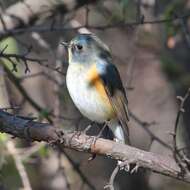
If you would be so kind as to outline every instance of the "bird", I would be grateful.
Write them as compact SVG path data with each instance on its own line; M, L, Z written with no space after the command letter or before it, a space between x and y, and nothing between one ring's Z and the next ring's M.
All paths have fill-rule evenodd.
M119 72L117 68L113 63L111 51L107 45L94 34L90 33L87 34L83 33L75 36L69 43L64 42L61 44L67 47L68 55L68 66L66 74L66 85L69 93L75 105L81 113L84 116L93 122L101 124L105 123L110 128L113 133L115 141L121 143L126 144L130 144L128 124L129 122L128 101L126 91L123 85Z

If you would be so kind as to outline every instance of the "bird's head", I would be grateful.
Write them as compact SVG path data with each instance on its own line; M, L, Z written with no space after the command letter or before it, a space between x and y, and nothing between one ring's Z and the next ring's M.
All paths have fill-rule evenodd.
M109 57L111 57L110 52L110 51L107 45L106 45L98 38L95 35L91 34L79 34L69 42L67 46L68 50L69 65L70 64L77 64L90 65L94 63L99 58L106 59Z

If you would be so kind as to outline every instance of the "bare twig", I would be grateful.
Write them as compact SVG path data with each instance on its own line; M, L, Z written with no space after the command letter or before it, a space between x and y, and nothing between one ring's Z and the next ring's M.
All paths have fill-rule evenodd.
M185 109L184 111L184 106L185 102L190 95L190 88L189 88L186 93L184 97L178 96L177 97L177 98L180 102L180 104L178 112L176 118L174 130L174 137L173 135L174 139L174 150L177 151L176 140L176 135L179 122L181 114L184 113Z
M35 24L35 20L36 21L43 18L43 20L45 20L58 11L63 15L64 15L69 12L89 3L94 3L97 1L95 0L89 0L85 1L81 0L69 1L61 0L57 1L45 0L38 1L40 0L23 0L25 1L20 1L11 6L6 10L5 10L3 15L1 19L4 22L0 22L0 38L4 37L8 37L7 36L8 33L12 35L14 35L13 30L17 28L17 29L22 28L27 28L29 24L31 25Z
M81 166L73 160L70 156L64 149L60 149L61 151L62 152L63 152L66 157L71 164L73 168L77 173L80 177L83 183L87 185L91 190L96 190L96 188L89 180L82 171L79 166Z
M89 12L90 10L88 5L86 5L86 10L85 21L85 25L88 29L89 23Z
M28 94L24 88L20 83L19 79L15 76L14 75L7 67L4 67L5 72L7 73L8 77L15 86L26 100L30 103L30 105L34 108L39 112L43 112L45 109L43 108L34 101ZM51 118L47 115L44 115L45 118L50 122L52 122Z
M109 187L110 190L114 190L114 182L115 178L118 173L120 168L118 164L113 171L110 178L109 182L105 187L104 185L104 189L108 189Z
M137 5L136 19L137 22L141 22L141 15L142 17L141 12L141 0L137 0L136 7Z
M122 28L136 26L140 25L153 24L161 24L169 22L173 22L177 20L186 19L190 17L190 14L183 14L185 15L171 17L171 18L156 20L145 20L141 18L141 20L137 22L138 21L132 22L127 22L129 23L124 22L120 22L102 25L96 26L90 25L86 26L86 24L84 25L77 26L73 27L55 26L53 28L48 26L46 27L41 27L35 26L33 27L23 28L8 30L7 31L2 33L0 31L0 38L4 38L8 36L23 34L23 33L36 32L41 33L53 31L68 31L72 30L77 31L83 28L93 29L98 30L105 30L115 28Z
M188 166L186 166L187 162L185 165L185 160L184 160L182 155L180 154L178 149L177 146L176 136L178 127L181 127L179 126L179 122L181 115L181 114L185 112L184 107L184 105L186 101L190 95L190 88L189 88L186 93L184 97L178 96L177 98L180 102L180 104L178 112L176 118L174 130L173 139L173 144L174 148L173 153L174 158L180 167L184 172L189 172Z
M23 164L21 159L20 156L19 156L13 140L8 140L5 144L9 152L12 156L14 160L16 167L21 178L24 189L25 190L31 190L30 182L29 180ZM0 66L0 71L2 72L0 78L0 105L1 107L6 106L8 107L5 109L9 109L10 112L10 106L8 93L6 84L4 78L4 70L2 66Z
M21 54L7 53L3 52L5 51L5 48L3 48L3 49L0 53L0 58L2 58L6 59L11 62L13 66L13 70L17 72L16 63L12 60L15 59L17 61L22 61L24 63L25 67L25 73L30 72L30 70L28 66L28 61L31 62L36 62L40 64L43 64L41 63L48 61L44 59L39 59L28 57L29 52L30 54L31 49L28 49L25 53L20 55ZM5 47L7 47L6 45Z
M173 151L173 148L169 145L163 141L152 132L148 127L152 125L153 125L157 124L154 122L150 122L150 123L142 121L133 113L130 111L130 115L133 120L141 126L142 126L145 131L149 134L153 141L154 140L155 140L165 147L172 151Z
M19 82L22 82L28 79L29 79L41 76L44 77L48 80L49 80L57 85L60 85L60 83L54 78L50 75L44 71L40 71L42 72L38 72L33 74L23 76L20 78L17 79L21 81Z
M7 147L9 152L12 156L14 160L16 166L19 174L21 178L23 185L24 190L32 190L28 176L24 166L22 162L22 159L18 153L16 148L15 147L14 143L10 140L7 143Z
M188 48L190 48L190 34L187 24L186 26L186 22L187 18L183 18L179 20L180 22L181 27L186 41Z
M58 172L62 172L61 173L64 178L66 185L66 190L70 190L71 189L70 184L67 178L67 175L65 173L65 169L63 165L62 164L61 159L62 161L62 156L61 152L58 152L58 157L59 161L58 165L59 163Z

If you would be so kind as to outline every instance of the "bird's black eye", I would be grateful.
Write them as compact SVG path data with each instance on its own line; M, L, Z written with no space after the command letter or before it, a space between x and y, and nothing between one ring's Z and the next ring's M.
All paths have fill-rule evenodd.
M76 47L78 50L82 50L83 48L84 47L80 44L77 44Z

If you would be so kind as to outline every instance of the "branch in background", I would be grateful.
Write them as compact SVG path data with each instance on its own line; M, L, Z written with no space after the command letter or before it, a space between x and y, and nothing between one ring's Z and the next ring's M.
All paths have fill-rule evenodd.
M24 190L30 190L32 189L30 183L27 173L24 166L22 162L22 160L19 154L18 153L16 146L15 148L15 143L11 139L5 143L5 146L13 158L16 167L21 179L23 187ZM5 75L3 67L0 64L0 70L1 74L0 79L0 107L6 106L10 106L9 99L9 97L6 84L4 79ZM7 107L6 109L10 108L11 107Z
M29 57L28 56L31 51L31 49L33 48L29 47L24 54L5 53L6 48L7 50L8 45L6 45L0 52L0 59L7 59L12 65L12 71L18 72L16 71L18 71L17 67L17 63L15 61L19 62L23 62L25 66L25 73L30 72L29 66L28 63L33 62L37 63L41 66L45 67L53 71L55 71L64 76L65 76L65 73L61 71L60 72L60 67L53 67L48 64L46 59L42 59Z
M28 57L28 55L31 51L31 48L27 49L27 50L24 54L18 55L20 54L9 53L5 53L6 48L7 50L8 45L6 46L1 50L0 54L0 58L2 58L7 59L11 64L12 62L13 69L11 70L17 72L17 65L14 61L14 60L18 62L23 62L25 66L25 73L30 72L29 65L28 67L28 62L36 62L40 64L41 65L42 63L48 61L44 59L40 59Z
M31 187L29 179L26 171L24 165L23 165L21 156L19 155L17 150L13 142L9 140L7 143L7 147L9 152L12 156L14 160L16 167L21 178L23 185L23 189L26 190L32 190L32 187Z
M66 176L65 172L66 174L65 169L62 163L62 156L61 152L57 152L58 156L57 154L58 160L58 165L59 165L57 169L57 172L60 173L61 173L61 174L64 179L66 184L64 189L67 190L71 190L71 186L68 179L67 174Z
M137 22L141 22L142 21L141 18L142 20L141 16L142 18L141 11L141 3L142 5L141 0L137 0L136 5L136 11L137 9L136 14L136 20Z
M138 165L140 167L146 168L158 173L188 182L190 183L190 173L183 173L177 163L176 163L174 158L168 156L164 156L157 154L145 151L126 145L121 144L116 142L99 138L98 138L94 144L94 137L88 136L84 134L78 135L74 133L67 133L62 130L55 127L49 124L36 122L32 120L27 119L10 114L0 110L0 132L8 133L16 137L23 138L27 140L38 141L43 141L59 146L60 149L65 147L79 151L93 153L106 156L116 160L124 161L127 165L134 164Z
M153 140L157 141L159 143L170 150L173 151L173 148L169 145L163 141L152 132L148 127L152 126L150 125L154 125L157 123L155 122L148 122L150 123L141 120L132 112L130 110L129 114L130 112L130 117L138 124L149 134L152 139Z
M190 32L187 25L187 18L182 18L181 20L180 18L180 23L182 30L183 33L187 44L188 48L190 48Z
M65 116L59 115L55 115L52 111L42 107L32 98L30 96L24 88L21 83L22 82L22 78L18 78L5 66L4 65L4 69L9 79L19 91L22 95L25 100L36 110L40 113L44 113L45 111L45 114L43 115L50 123L54 123L53 122L51 118L51 116L54 117L59 117L61 119L72 120L76 118L63 117ZM53 78L49 78L49 80L53 80ZM55 82L57 83L58 82L54 80L54 82ZM48 77L50 76L45 76ZM0 63L1 65L1 61Z
M37 77L43 77L57 85L60 85L58 81L49 74L44 71L42 71L32 74L23 76L17 79L21 82L22 82L28 79L31 79Z
M110 190L114 190L114 181L116 177L116 176L118 173L120 169L118 165L117 165L113 171L108 184L105 186L104 185L104 189L108 189L109 187Z
M26 100L27 100L29 104L39 112L43 112L45 109L38 105L39 104L35 102L28 94L24 88L20 83L19 79L5 66L4 65L4 69L7 74L7 75L10 80L15 86ZM52 123L52 122L51 118L47 115L44 115L47 120L51 123Z
M177 131L179 127L182 127L179 124L180 119L181 115L185 112L184 107L184 105L186 101L190 95L190 88L189 88L186 93L184 97L179 96L176 98L180 100L180 103L179 110L176 117L176 119L175 124L173 138L173 147L174 145L173 149L174 147L173 154L174 158L178 164L180 168L186 172L190 169L188 169L190 162L189 164L189 160L185 159L185 157L184 156L180 154L180 150L178 150L177 145L177 139L176 141Z
M10 35L14 35L14 31L12 34L13 29L26 28L30 25L36 24L34 23L42 18L45 19L53 15L57 12L58 12L63 15L76 9L86 4L90 3L94 3L97 1L95 0L79 0L69 1L61 0L57 1L47 0L24 0L26 1L21 1L11 6L6 10L4 12L3 16L1 17L0 28L0 38L2 38L6 37Z
M71 164L73 168L77 173L80 177L83 183L87 185L91 190L96 190L96 188L89 180L85 175L80 168L80 165L77 163L75 163L68 153L63 149L61 149L61 153L62 151L66 157Z
M41 33L56 31L77 31L83 28L98 30L104 30L116 28L120 28L131 27L140 25L151 24L161 24L171 22L178 21L189 18L190 16L190 14L186 14L186 15L177 16L165 19L153 20L144 20L144 18L141 14L141 18L140 21L130 22L122 22L124 21L114 23L96 26L90 25L84 25L73 27L55 26L47 26L43 27L39 26L35 26L31 27L23 28L8 30L2 34L0 31L0 39L3 38L10 36L19 35L23 34L24 33L34 32Z

